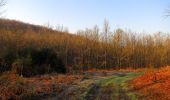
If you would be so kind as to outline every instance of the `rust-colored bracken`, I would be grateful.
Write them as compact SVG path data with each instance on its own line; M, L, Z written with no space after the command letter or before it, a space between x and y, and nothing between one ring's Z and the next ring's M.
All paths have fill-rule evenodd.
M1 100L15 99L19 99L36 96L37 96L38 98L39 94L43 94L58 93L62 91L69 85L73 84L75 81L80 79L81 77L82 76L70 75L50 75L38 76L30 78L27 78L21 77L15 74L11 73L6 73L0 77L0 100L3 99Z
M130 82L132 87L132 91L137 92L137 94L139 98L139 99L150 100L170 100L170 67L168 66L169 67L160 68L162 69L157 69L150 71L146 72L145 74L138 77L132 81Z

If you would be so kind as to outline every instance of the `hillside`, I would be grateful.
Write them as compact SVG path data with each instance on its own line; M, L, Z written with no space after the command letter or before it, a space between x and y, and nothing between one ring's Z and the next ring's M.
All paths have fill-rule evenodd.
M78 31L77 34L71 34L57 31L50 28L25 23L12 20L0 19L0 47L1 45L0 54L0 58L1 66L0 68L1 72L12 70L16 71L20 74L26 73L26 76L30 76L40 74L54 72L63 72L76 73L90 69L118 69L131 67L132 68L144 68L149 66L159 68L157 67L165 66L170 64L170 60L168 59L170 56L170 49L169 45L170 43L170 39L169 35L160 35L164 33L159 33L152 35L146 35L140 36L139 34L130 32L123 31L122 29L118 29L112 32L108 30L109 31L101 31L97 26L93 27L95 28ZM103 28L107 30L108 26L103 26ZM104 25L108 25L106 21ZM19 67L23 66L23 68ZM41 71L37 71L41 69Z
M28 32L28 31L32 31L36 33L38 33L42 31L43 30L44 31L48 31L52 33L55 33L56 31L53 30L49 28L42 26L38 25L34 25L18 21L14 20L4 19L0 19L0 29L3 30L9 30L13 32L19 33L23 33L21 34ZM57 32L57 33L61 33L59 32Z

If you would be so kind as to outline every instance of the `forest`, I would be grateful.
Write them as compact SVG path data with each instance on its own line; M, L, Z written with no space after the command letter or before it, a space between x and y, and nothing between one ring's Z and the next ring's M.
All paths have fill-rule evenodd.
M25 76L29 76L34 75L54 72L65 73L67 72L76 73L90 69L116 69L129 68L129 67L137 69L138 68L154 67L157 68L164 66L170 65L170 47L170 37L168 33L162 33L160 32L153 34L137 33L130 31L119 29L112 31L111 32L109 22L105 20L102 29L97 26L83 30L78 31L76 34L71 34L61 29L53 29L49 27L39 26L24 23L12 20L2 19L0 21L0 47L0 68L1 72L12 70L16 71L20 74L25 74Z

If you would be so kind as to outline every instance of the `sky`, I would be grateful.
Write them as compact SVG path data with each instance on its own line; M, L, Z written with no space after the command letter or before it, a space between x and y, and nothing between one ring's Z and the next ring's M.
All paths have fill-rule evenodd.
M119 28L125 29L127 30L131 30L135 32L144 32L153 33L161 31L162 32L170 32L170 18L164 16L166 15L165 10L170 7L170 0L8 0L7 3L5 15L5 18L18 20L21 21L33 24L42 25L46 25L48 22L51 26L55 26L62 25L68 27L69 31L73 33L81 29L90 28L94 26L95 25L99 25L97 26L102 27L105 18L109 21L111 29L112 30Z

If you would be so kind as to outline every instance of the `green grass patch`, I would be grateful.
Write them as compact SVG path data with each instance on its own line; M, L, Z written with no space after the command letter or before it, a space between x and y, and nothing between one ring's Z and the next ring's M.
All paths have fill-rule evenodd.
M114 86L115 90L115 95L113 96L116 96L120 98L124 98L121 96L127 96L127 98L129 98L131 100L137 100L137 98L135 94L129 91L128 90L128 86L127 81L131 80L140 75L144 73L142 72L137 72L139 73L135 72L128 72L130 73L125 73L127 74L121 77L118 75L114 75L113 78L114 76L114 80L115 88Z
M131 80L138 76L143 74L143 72L133 72L125 73L121 72L123 73L115 73L114 75L107 77L103 77L96 79L98 80L88 79L92 81L93 81L91 85L87 83L90 83L88 82L87 81L86 86L85 85L86 91L80 96L82 97L86 97L86 99L84 100L86 100L89 95L95 95L93 100L96 100L101 98L101 94L103 96L108 96L106 92L105 94L105 91L112 91L110 92L112 93L108 92L110 97L111 97L112 100L120 99L124 99L127 98L131 100L137 100L137 98L135 94L136 93L133 93L127 90L129 89L128 86L127 81Z

